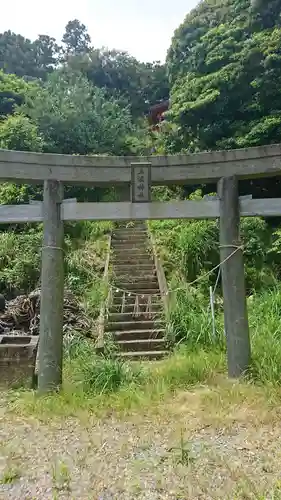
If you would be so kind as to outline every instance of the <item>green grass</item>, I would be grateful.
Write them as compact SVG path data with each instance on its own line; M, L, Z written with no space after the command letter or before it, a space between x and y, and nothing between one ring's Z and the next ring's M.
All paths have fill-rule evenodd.
M4 470L1 477L0 478L0 485L9 485L17 481L20 477L21 476L20 471L19 469L13 466L7 466Z
M90 344L84 339L83 344L79 343L71 350L71 357L66 359L64 370L64 386L60 394L53 394L41 397L30 391L10 392L10 409L29 412L38 414L43 418L48 418L52 415L76 415L84 411L101 414L114 410L122 412L142 408L148 408L180 389L187 389L199 383L209 383L220 373L224 372L224 355L220 352L208 352L199 348L192 353L188 348L183 347L166 359L156 363L124 363L117 359L100 358L96 356Z
M220 376L226 377L226 355L224 343L219 336L216 341L203 346L202 335L205 340L210 334L211 325L206 321L204 309L198 308L198 301L194 301L192 326L193 330L188 342L184 342L167 358L159 362L125 363L115 357L99 357L95 355L93 343L75 335L65 344L64 386L60 394L50 395L40 398L32 392L11 392L10 408L18 409L38 414L43 418L56 414L67 415L76 415L84 411L102 415L113 411L124 412L147 408L156 407L159 403L177 392L188 390L199 385L215 385ZM249 300L249 320L251 329L252 351L252 365L243 383L258 386L262 386L272 400L280 393L281 379L281 360L280 323L281 288L255 296ZM218 325L222 320L222 311L218 311ZM191 304L189 302L188 317L192 315Z
M249 301L249 321L252 340L253 360L251 374L254 380L260 383L265 384L281 385L281 286L253 297Z

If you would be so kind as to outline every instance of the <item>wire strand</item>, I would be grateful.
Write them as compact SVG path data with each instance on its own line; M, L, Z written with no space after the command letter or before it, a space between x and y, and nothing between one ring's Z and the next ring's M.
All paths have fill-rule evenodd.
M180 287L172 290L168 290L165 295L170 295L168 294L174 293L181 290L185 290L187 286L191 286L207 277L208 276L218 269L219 269L218 277L217 278L217 282L219 278L221 270L221 266L234 256L239 250L245 250L243 245L238 246L232 245L224 245L219 248L226 247L231 247L236 249L222 261L217 265L207 272L195 279L194 281L187 283L185 287ZM116 291L124 292L131 296L139 296L143 297L148 296L162 296L161 292L156 294L146 293L138 294L132 291L119 287L115 285L111 284L110 287Z

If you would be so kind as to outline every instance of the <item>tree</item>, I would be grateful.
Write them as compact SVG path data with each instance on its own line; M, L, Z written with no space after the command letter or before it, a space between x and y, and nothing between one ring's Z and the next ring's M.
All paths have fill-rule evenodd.
M93 86L89 82L83 75L64 70L56 70L49 78L45 85L39 90L28 95L28 103L21 109L36 124L45 141L45 151L69 154L87 154L91 153L98 154L102 153L125 154L129 151L126 142L127 135L133 130L129 112L125 109L121 109L117 102L113 99L108 99L103 90Z
M1 34L0 35L0 68L6 73L13 73L19 76L23 76L27 75L34 76L35 65L34 63L32 47L32 42L24 37L9 30Z
M93 49L86 54L81 54L68 58L67 65L74 71L81 71L93 85L106 90L107 95L118 100L121 106L128 106L134 118L142 116L148 109L150 105L163 99L167 99L169 94L169 85L165 67L158 62L145 64L141 63L124 51L101 49Z
M118 101L120 106L129 108L133 117L137 119L148 111L150 105L160 101L168 99L169 91L169 84L165 65L155 62L145 64L141 63L124 51L102 49L92 49L91 40L85 25L76 19L67 23L62 41L63 47L59 46L54 38L47 35L40 35L34 42L10 31L0 34L0 68L6 73L13 73L28 80L37 79L46 80L49 73L57 69L60 63L73 72L83 73L94 86L104 89L109 97Z
M281 29L276 0L261 3L258 11L252 8L249 1L227 0L205 0L194 11L190 13L175 35L168 57L169 76L172 83L171 98L171 107L166 116L174 134L166 134L165 140L169 147L173 144L174 148L171 152L179 151L196 151L247 147L280 142L281 131ZM259 195L273 195L278 184L273 179L268 182L262 180L254 184L244 183L245 189Z
M158 60L151 63L141 64L141 79L142 93L145 103L152 105L160 102L164 100L169 100L169 94L170 86L169 84L166 65L161 64Z
M68 22L65 28L65 32L63 36L62 41L64 45L64 52L66 56L78 54L84 54L90 51L90 47L91 39L87 31L86 26L76 19Z
M169 115L171 122L178 126L178 132L182 139L182 147L187 149L191 146L193 150L204 150L243 147L278 142L281 130L281 57L280 51L281 29L277 26L270 29L256 28L257 18L249 16L249 4L244 2L237 10L232 20L211 28L204 34L192 41L192 46L183 65L179 64L177 71L175 53L172 54L173 72L172 105ZM217 12L218 4L214 4L214 8ZM184 76L182 66L186 67ZM221 0L221 9L224 4Z
M39 35L39 37L35 40L33 44L34 60L36 66L36 70L35 72L38 77L45 79L48 73L52 72L57 65L58 59L61 49L57 43L55 39L47 35Z
M40 152L43 148L43 140L39 133L36 125L27 117L21 114L17 114L8 117L0 123L0 148L21 151L31 151Z
M56 43L55 39L45 35L41 35L33 42L23 36L13 33L10 30L0 34L0 68L6 73L12 73L18 76L23 77L40 78L45 79L47 74L52 71L57 63L57 61L60 49Z
M13 75L7 75L2 71L0 69L0 119L7 116L15 111L16 107L22 105L29 90L37 88L36 83L29 83L24 80Z

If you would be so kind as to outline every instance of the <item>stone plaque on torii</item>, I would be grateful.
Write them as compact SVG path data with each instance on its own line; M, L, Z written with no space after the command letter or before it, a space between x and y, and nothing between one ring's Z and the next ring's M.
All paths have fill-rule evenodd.
M146 203L151 201L151 163L131 163L131 203Z

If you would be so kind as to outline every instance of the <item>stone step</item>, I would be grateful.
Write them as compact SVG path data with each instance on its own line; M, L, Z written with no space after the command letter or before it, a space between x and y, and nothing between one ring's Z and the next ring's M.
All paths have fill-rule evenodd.
M136 318L138 322L141 321L148 321L161 320L161 313L158 312L160 311L154 311L153 313L149 313L143 312L137 316L132 311L130 312L123 313L119 312L110 312L108 316L108 321L109 323L114 322L129 322L134 321Z
M156 270L154 275L151 271L151 274L132 273L124 274L116 274L116 272L113 276L114 283L135 283L152 281L153 282L158 282L156 274ZM120 285L119 284L120 288L124 288Z
M114 313L122 314L126 314L133 313L134 311L134 302L132 303L126 303L125 308L124 306L123 312L121 311L122 301L117 302L113 302L110 307L109 312L111 314L116 314ZM163 303L164 302L160 301L157 303L152 303L151 308L151 313L156 313L163 312ZM144 304L139 304L139 311L144 313L142 314L146 314L146 311L147 303L142 303Z
M163 327L163 323L162 319L153 321L154 320L139 321L136 319L132 321L120 322L108 322L105 326L105 331L109 332L113 332L125 330L125 331L142 330L142 329L148 331L156 329L157 331L162 325Z
M118 238L129 239L134 238L138 239L139 238L148 238L149 236L148 231L146 230L138 229L133 231L129 230L125 230L121 229L123 230L117 230L113 231L111 235L113 239Z
M133 361L152 360L162 359L170 353L167 351L136 351L134 352L120 352L118 355L121 359Z
M155 295L155 290L150 291L146 290L145 293L140 293L140 295L138 295L138 301L139 305L142 305L146 307L149 302L149 297L151 298L150 303L153 305L159 303L163 304L162 298L159 294ZM124 300L124 292L120 290L117 292L118 291L113 292L112 303L118 305L118 304L122 304ZM134 305L136 301L136 294L132 292L129 296L130 291L127 293L126 291L126 297L125 304L128 305Z
M128 247L116 248L112 249L112 254L115 258L119 256L122 256L128 258L135 258L144 257L148 258L152 258L152 252L146 250L146 246L142 247L144 248L133 247L135 248L126 248Z
M146 250L146 249L145 245L142 249L137 247L132 249L124 248L116 248L112 249L111 256L112 257L116 260L116 258L121 257L122 259L122 256L127 259L128 258L137 258L141 257L141 258L145 257L150 259L154 258L152 252Z
M130 291L134 291L138 294L140 289L141 290L150 289L155 289L157 294L159 290L159 288L158 279L155 277L151 277L147 280L143 280L140 276L140 279L132 281L122 281L120 278L114 282L114 286L121 289Z
M149 234L147 228L143 227L127 228L123 228L125 227L121 228L117 228L112 231L113 236L114 235L118 235L120 234L126 236L141 236Z
M112 241L132 241L136 240L137 241L141 241L145 240L150 241L150 237L146 231L142 231L144 232L130 232L132 233L126 232L128 233L122 232L116 232L112 233L111 238Z
M118 301L118 300L122 301L123 300L124 290L126 294L126 303L135 303L136 297L137 295L138 297L139 303L143 303L147 304L148 300L148 298L153 296L159 300L161 300L161 298L159 288L140 288L136 289L130 288L129 287L125 289L121 291L122 290L115 291L115 293L113 293L113 301L119 302Z
M147 227L143 226L138 226L140 227L126 228L125 227L115 228L113 229L112 234L123 234L128 235L143 234L147 234L148 230Z
M136 262L145 263L150 263L150 262L154 263L153 255L148 252L133 251L129 251L129 252L125 250L122 251L120 250L112 252L111 258L113 263L126 263L131 262L138 263Z
M135 264L135 263L131 261L124 263L115 262L113 267L113 271L115 272L119 272L128 270L129 274L133 271L145 271L150 273L151 272L156 271L154 263L151 259L147 263Z
M137 242L128 242L130 241L122 242L124 241L120 242L115 241L111 246L111 250L115 252L120 251L124 249L127 251L131 251L142 250L142 252L145 252L148 247L148 243L147 241Z
M143 241L137 240L138 241L130 240L125 240L127 241L119 240L114 240L111 244L111 249L127 248L130 249L143 248L141 249L147 248L151 248L148 241L146 240L141 240Z
M121 341L130 340L136 341L138 339L142 340L153 339L161 339L165 338L165 334L166 332L164 328L159 328L161 329L153 330L126 330L122 331L122 330L115 332L112 333L113 338L117 341Z
M159 339L148 338L146 339L124 340L120 340L116 341L116 343L122 352L126 352L153 351L153 352L158 351L163 351L167 347L167 343L165 338Z
M149 239L145 232L143 235L130 235L118 234L112 235L111 242L112 244L117 243L121 243L125 242L132 243L136 243L141 242L139 243L145 242L149 242Z
M141 267L137 267L133 265L125 266L121 265L121 268L119 265L115 265L112 267L112 271L115 276L121 276L119 277L126 276L126 275L130 277L133 276L134 278L140 276L156 277L157 275L157 271L155 267L155 266L148 264L147 268L146 266Z
M116 265L117 266L121 265L138 267L142 265L150 266L154 264L152 258L148 256L134 256L128 255L130 256L124 256L124 254L123 254L118 257L112 258L111 263L114 271Z
M123 220L117 223L119 224L115 226L117 227L115 228L125 227L129 226L130 228L138 226L148 227L146 226L146 222L142 220Z

